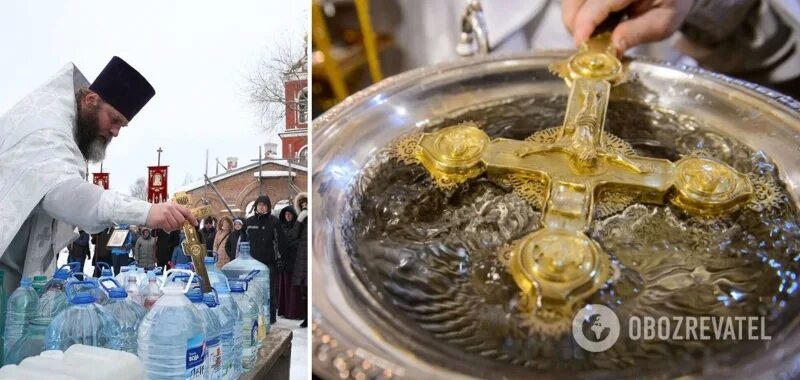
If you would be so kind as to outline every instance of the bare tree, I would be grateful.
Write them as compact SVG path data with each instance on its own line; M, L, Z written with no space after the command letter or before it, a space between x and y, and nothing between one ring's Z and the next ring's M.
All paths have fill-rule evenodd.
M268 55L261 59L253 72L246 78L247 82L246 89L249 97L249 101L257 107L261 126L266 132L278 132L285 116L285 111L297 111L299 106L297 99L286 99L284 82L304 78L307 73L307 48L306 42L288 38L284 38L272 44Z
M146 200L147 198L147 189L145 179L144 177L138 179L131 185L130 190L130 195L134 197L139 199Z

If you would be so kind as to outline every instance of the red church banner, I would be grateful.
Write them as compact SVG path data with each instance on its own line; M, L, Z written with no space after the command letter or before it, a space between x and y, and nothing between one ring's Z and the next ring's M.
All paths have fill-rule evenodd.
M101 172L99 173L93 173L93 183L107 190L109 189L109 173L105 173Z
M159 203L168 201L167 186L167 172L168 166L148 166L148 176L147 199L149 203Z

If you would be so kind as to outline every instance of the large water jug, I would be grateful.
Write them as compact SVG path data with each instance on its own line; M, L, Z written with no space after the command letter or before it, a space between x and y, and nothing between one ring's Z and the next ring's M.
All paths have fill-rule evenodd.
M64 352L56 350L42 352L41 355L28 358L18 365L9 365L0 369L0 379L12 379L25 380L42 379L55 380L59 379L80 380L139 380L144 379L144 371L141 361L134 355L129 353L97 347L75 344Z
M234 371L233 366L234 338L234 334L236 322L233 316L227 308L220 307L215 293L208 293L203 295L203 301L209 308L212 313L216 316L220 323L220 335L222 359L220 371L220 379L227 379L231 378Z
M129 271L129 276L133 276L136 278L136 282L139 287L141 287L145 285L148 279L147 274L144 268L139 267L135 267L130 273Z
M126 277L125 289L130 299L140 305L143 305L143 298L141 292L140 287L137 282L136 275L131 274Z
M138 354L144 363L145 371L149 380L172 379L203 379L205 375L204 357L205 331L202 318L185 296L186 291L192 286L192 280L194 273L190 271L173 269L167 272L168 280L173 274L182 273L188 273L191 279L183 287L181 282L166 281L162 288L164 294L146 315L139 328L138 337Z
M155 271L150 271L152 272L147 272L147 281L142 285L141 290L141 296L143 301L143 305L146 310L150 310L155 303L163 294L160 289L160 287Z
M120 346L119 350L132 353L137 355L138 335L138 331L140 324L146 313L144 308L131 300L128 296L127 292L122 288L112 279L115 286L109 287L107 289L109 297L104 306L110 314L114 316L119 324L120 328ZM106 288L105 284L101 285Z
M97 304L105 304L108 298L108 293L106 287L110 287L112 285L108 282L105 287L103 282L114 281L112 269L107 263L103 262L97 262L97 267L100 268L100 275L97 280L99 285L97 293Z
M230 283L232 297L241 311L240 318L237 324L242 333L242 359L241 361L243 372L252 369L255 359L258 346L258 308L257 304L252 298L245 294L245 283L236 281Z
M39 299L38 295L32 286L32 279L29 277L23 277L18 288L12 294L8 300L8 304L5 323L4 342L5 352L9 352L14 343L22 337L24 329L31 321L36 312Z
M18 364L24 359L31 356L35 356L42 352L45 348L45 334L47 329L54 317L67 308L68 304L66 293L64 287L71 271L70 265L66 264L57 269L52 279L46 283L38 303L36 312L28 326L24 329L22 337L12 346L7 353L5 363L10 364Z
M4 348L5 346L4 340L5 332L6 317L7 305L7 297L5 291L0 290L0 348ZM4 358L5 350L0 351L0 367L5 363ZM4 272L0 271L0 285L3 284L4 278Z
M37 275L33 277L32 286L33 288L37 293L40 298L43 293L44 289L47 283L47 276L43 275Z
M203 301L203 294L199 288L192 288L187 293L187 297L198 312L203 318L204 325L206 329L206 345L205 362L207 379L214 380L222 378L222 351L220 337L221 326L218 318Z
M80 281L68 282L66 290L70 306L58 314L51 322L46 332L45 341L46 350L64 350L74 344L81 344L112 349L120 349L120 326L116 318L102 306L95 303L97 283L95 279Z
M223 273L231 280L242 279L247 276L252 277L247 291L258 304L259 312L259 345L264 340L269 332L270 324L270 304L278 300L270 300L270 275L269 268L265 265L251 256L249 242L239 242L239 256L222 267Z
M40 303L48 304L57 301L61 302L61 307L53 310L55 314L50 317L52 318L56 314L65 308L68 304L65 291L65 285L72 272L69 264L64 264L56 270L53 276L46 284L40 299Z
M68 303L65 291L60 291L56 285L43 293L39 300L35 314L24 330L22 337L13 344L7 353L6 360L6 364L18 364L24 359L33 356L39 355L45 348L45 334L47 329L54 317L67 307ZM66 271L63 275L65 283L67 274Z
M126 284L127 282L127 277L129 272L131 271L131 267L127 266L121 266L119 272L115 277L115 280L121 284Z
M241 311L231 295L230 287L227 277L214 265L207 265L207 270L210 284L217 293L217 300L221 308L225 308L232 317L235 322L241 320ZM242 329L234 328L234 333L232 364L232 368L235 377L241 368L242 350L243 345Z

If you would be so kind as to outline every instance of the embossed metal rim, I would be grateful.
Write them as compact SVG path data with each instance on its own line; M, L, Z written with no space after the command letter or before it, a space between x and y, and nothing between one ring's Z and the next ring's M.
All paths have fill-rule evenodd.
M472 379L472 377L421 359L404 348L395 346L384 340L378 327L368 324L363 311L352 306L370 298L370 291L356 278L352 268L347 265L348 257L329 251L329 247L334 249L342 238L341 231L334 229L333 236L325 236L324 229L315 231L313 242L313 327L312 360L315 373L325 377L338 378L355 372L377 374L378 378L414 378L423 374L427 378ZM517 54L480 57L467 59L415 69L386 79L352 95L313 121L312 139L325 138L334 121L346 119L349 112L379 94L389 97L409 84L446 71L505 61L521 60L526 61L534 60L551 61L568 57L571 51L551 51L532 54ZM673 64L644 57L634 57L631 64L641 68L668 69L705 78L730 90L743 93L782 110L800 124L800 102L776 91L742 80L690 66ZM770 350L746 362L740 361L737 368L719 369L719 374L749 372L755 368L764 369L775 365L776 359L783 366L782 370L791 371L792 355L797 355L799 351L774 353L778 344L785 344L792 339L800 339L800 328L794 328L792 332L782 335L786 339L773 340ZM342 317L342 308L348 309L348 320L351 324L349 331L326 330L326 316L320 313L319 304L324 304L326 313L336 313L338 318ZM322 299L324 288L335 288L336 299ZM313 219L325 221L326 216L320 211L323 207L313 207ZM315 178L312 187L317 194L318 184ZM322 171L316 166L313 171L315 176ZM356 358L346 364L341 358ZM597 371L597 375L610 374L604 371ZM319 354L321 348L325 348L326 355ZM336 306L331 306L337 302L345 302ZM775 374L781 374L776 367ZM782 356L790 356L781 361ZM343 290L345 283L349 288Z

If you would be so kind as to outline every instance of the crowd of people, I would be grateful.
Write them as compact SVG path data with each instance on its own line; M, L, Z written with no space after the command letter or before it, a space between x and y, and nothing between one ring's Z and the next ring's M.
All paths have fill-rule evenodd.
M225 217L218 219L209 216L196 228L209 253L217 258L215 265L219 268L238 257L240 243L249 242L251 256L270 268L271 323L275 323L278 315L288 319L303 320L301 327L307 327L307 310L308 274L307 269L308 203L306 193L300 193L295 198L293 204L274 209L268 196L262 195L257 198L250 215L247 219ZM100 271L97 262L105 262L114 269L114 273L119 273L121 267L135 261L137 266L147 269L158 267L170 269L177 265L191 263L191 258L185 254L181 243L186 239L182 230L168 232L162 229L151 230L145 227L120 225L115 228L109 228L92 236L81 230L79 238L69 245L68 261L80 263L83 272L85 260L90 260L94 268L93 277L99 277ZM129 233L121 246L108 247L108 243L113 231L127 228ZM90 241L95 249L92 255Z

